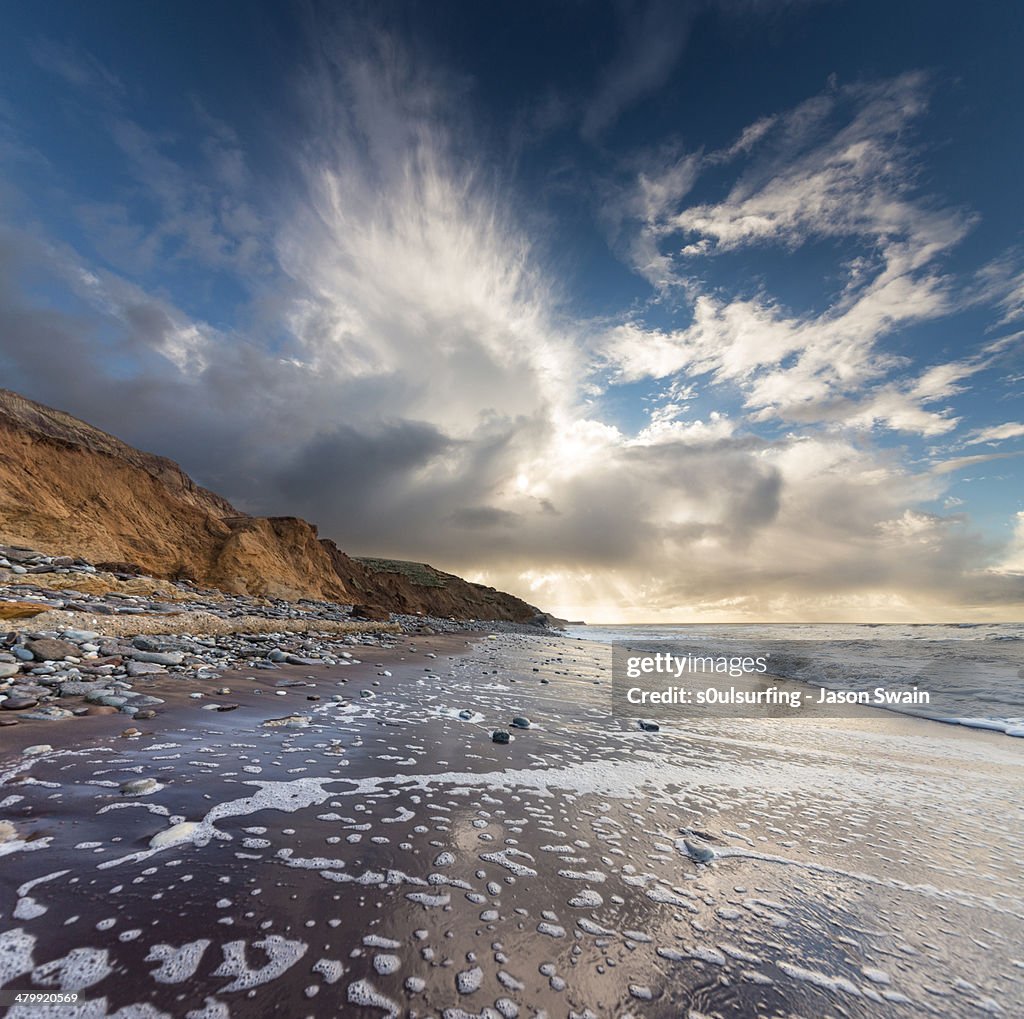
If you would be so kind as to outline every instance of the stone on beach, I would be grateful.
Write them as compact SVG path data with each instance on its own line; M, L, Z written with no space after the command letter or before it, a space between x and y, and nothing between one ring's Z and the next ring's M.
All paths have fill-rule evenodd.
M51 638L42 638L31 640L26 643L26 647L35 660L43 662L54 661L60 661L68 657L76 657L81 654L80 649L72 642Z
M126 782L121 785L119 790L122 795L145 795L158 789L160 785L155 779L149 778L143 778Z
M149 845L150 849L162 849L192 841L193 834L199 826L197 822L184 821L176 824L154 835L150 840Z
M715 859L715 851L710 847L697 845L684 837L683 842L686 851L690 858L699 863L708 863Z
M34 617L48 610L48 606L32 602L16 602L0 602L0 619L21 619Z
M4 701L0 702L0 709L7 710L22 710L35 707L38 703L37 698L26 696L8 696Z
M166 667L157 663L129 661L126 666L126 670L129 677L137 677L162 674L167 672Z
M166 666L173 666L182 664L184 660L184 653L179 651L167 652L159 652L140 650L136 650L130 653L132 659L137 662L155 664Z

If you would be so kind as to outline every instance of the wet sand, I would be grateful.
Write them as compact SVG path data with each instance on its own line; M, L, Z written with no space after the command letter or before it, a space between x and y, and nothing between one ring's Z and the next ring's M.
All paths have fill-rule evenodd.
M0 816L14 822L19 838L0 847L0 988L77 991L85 1006L10 1008L8 1016L236 1017L277 1016L767 1016L1014 1016L1024 1012L1024 896L1022 882L1024 763L1017 740L884 713L857 719L717 720L640 732L633 721L611 717L607 651L599 645L541 636L413 638L393 650L365 649L360 666L229 675L211 682L168 679L150 689L169 703L150 723L113 715L0 729ZM490 733L521 713L534 722L505 747L491 742ZM123 795L122 783L152 777L161 787L145 795ZM708 864L691 859L684 840L714 849ZM292 714L310 716L309 725L263 725ZM50 742L55 752L25 758L24 746ZM226 714L202 708L217 699L240 705ZM281 680L313 682L277 694ZM162 849L149 843L165 830L173 836Z

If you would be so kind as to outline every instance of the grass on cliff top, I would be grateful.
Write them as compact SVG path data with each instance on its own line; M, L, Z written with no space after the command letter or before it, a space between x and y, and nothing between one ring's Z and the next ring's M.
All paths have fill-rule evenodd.
M417 586L439 588L447 587L447 582L440 574L427 564L408 561L395 560L367 557L352 557L375 573L379 572L400 574L407 577L411 583Z

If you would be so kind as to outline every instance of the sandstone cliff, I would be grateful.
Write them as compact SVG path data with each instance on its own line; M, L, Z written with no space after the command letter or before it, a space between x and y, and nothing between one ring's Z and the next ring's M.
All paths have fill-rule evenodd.
M65 413L0 388L0 541L27 546L47 553L77 555L94 562L134 563L156 578L186 578L233 593L294 599L303 597L369 605L389 611L472 618L527 621L539 610L518 599L421 565L350 558L331 541L320 541L315 526L295 517L260 518L242 513L221 497L195 483L172 460L140 451Z

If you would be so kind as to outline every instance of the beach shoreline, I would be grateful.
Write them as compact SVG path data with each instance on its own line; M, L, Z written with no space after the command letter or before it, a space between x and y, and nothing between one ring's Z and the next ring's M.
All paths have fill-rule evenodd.
M402 637L397 647L359 649L360 665L225 674L207 686L228 687L238 708L226 713L203 709L192 682L160 677L167 704L139 737L123 737L124 715L26 724L3 731L0 800L25 846L5 856L0 881L1 988L55 990L79 984L87 1016L432 1015L818 1015L879 1016L1011 1014L1024 998L1024 969L1015 947L1024 939L1024 906L1015 874L1024 838L1012 800L1024 771L1012 739L882 712L866 719L719 720L646 732L610 713L607 647L567 637L460 633ZM69 742L35 758L21 755L25 739L56 744L59 731ZM183 821L197 826L153 851L152 839ZM126 796L122 784L147 777L161 788ZM514 736L507 746L491 742L496 727ZM50 1013L13 1008L13 1019ZM515 715L529 717L530 729L511 727Z

